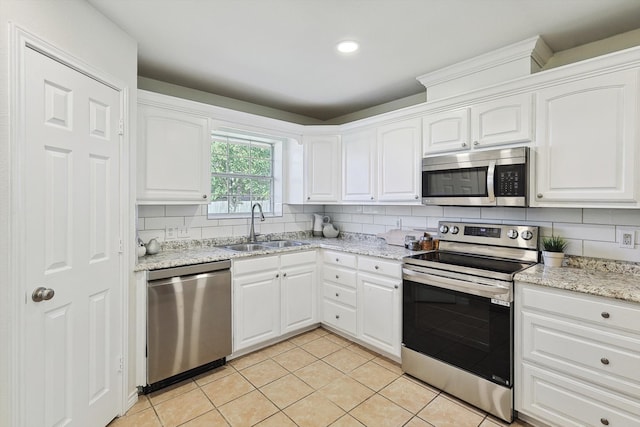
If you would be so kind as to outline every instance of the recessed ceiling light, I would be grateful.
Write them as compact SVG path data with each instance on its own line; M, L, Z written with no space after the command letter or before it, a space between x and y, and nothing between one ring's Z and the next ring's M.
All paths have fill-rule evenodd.
M342 53L352 53L358 50L359 49L359 45L357 42L353 41L341 41L337 46L337 50Z

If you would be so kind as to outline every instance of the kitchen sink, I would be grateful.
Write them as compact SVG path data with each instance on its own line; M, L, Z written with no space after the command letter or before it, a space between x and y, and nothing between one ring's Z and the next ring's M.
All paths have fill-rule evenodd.
M264 250L265 248L266 247L261 244L253 243L244 243L240 244L236 244L224 246L223 248L226 249L234 251L243 252L247 252L260 250Z
M299 246L308 245L309 243L290 240L279 240L277 241L273 241L261 242L260 244L267 247L274 248L279 248Z

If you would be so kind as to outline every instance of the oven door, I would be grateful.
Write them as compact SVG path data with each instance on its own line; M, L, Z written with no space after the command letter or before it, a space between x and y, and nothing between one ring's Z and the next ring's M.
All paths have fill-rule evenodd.
M500 290L490 289L477 291L475 295L464 290L476 287L474 283L428 274L419 274L405 269L403 284L403 344L408 348L464 370L502 386L512 387L513 333L513 315L510 302L491 297Z

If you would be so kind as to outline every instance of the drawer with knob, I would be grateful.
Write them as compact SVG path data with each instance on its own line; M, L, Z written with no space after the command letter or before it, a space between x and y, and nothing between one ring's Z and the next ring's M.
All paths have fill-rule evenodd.
M323 268L323 278L325 282L331 282L350 287L355 288L357 280L356 279L356 271L332 266L325 265Z
M358 269L360 272L364 272L383 275L395 278L400 278L402 275L402 267L401 263L397 262L383 260L380 258L360 256L358 260Z
M323 321L331 326L333 326L355 336L356 332L356 310L353 308L344 306L337 304L330 300L324 299L323 302Z
M356 290L343 287L327 283L323 284L323 294L324 298L329 299L336 302L354 307L356 306Z
M353 254L347 254L347 253L325 250L323 254L323 260L324 264L328 264L351 268L356 268L357 262L357 256Z

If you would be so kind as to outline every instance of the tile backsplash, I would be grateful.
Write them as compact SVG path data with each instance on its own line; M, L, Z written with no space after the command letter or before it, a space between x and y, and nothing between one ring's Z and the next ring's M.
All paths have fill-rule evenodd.
M440 220L456 220L470 222L528 224L541 226L541 236L560 235L569 241L567 254L578 256L640 262L640 209L522 208L486 208L464 207L410 206L328 205L324 206L302 205L283 205L283 217L267 217L265 222L255 221L256 233L263 234L308 231L313 228L313 213L323 213L329 216L341 231L374 235L398 228L435 231ZM138 232L143 242L155 237L166 241L165 231L167 227L186 227L189 239L202 239L228 237L244 238L248 236L250 223L248 218L212 220L207 219L207 206L138 206ZM621 231L632 232L636 238L634 248L621 248L619 244Z

